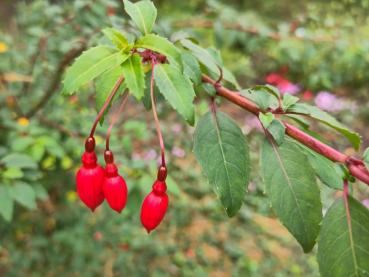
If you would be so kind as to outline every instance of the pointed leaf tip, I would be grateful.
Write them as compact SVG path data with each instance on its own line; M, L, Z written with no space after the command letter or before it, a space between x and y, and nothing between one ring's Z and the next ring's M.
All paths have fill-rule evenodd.
M246 140L241 130L234 121L225 114L221 112L214 114L210 112L202 117L197 124L194 136L194 153L210 183L213 187L221 202L228 216L231 217L237 213L243 203L250 174L249 148Z

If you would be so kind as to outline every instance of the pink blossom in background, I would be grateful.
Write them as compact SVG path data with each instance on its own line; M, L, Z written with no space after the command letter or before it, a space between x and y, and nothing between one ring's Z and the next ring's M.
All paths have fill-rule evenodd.
M259 130L261 131L262 129L259 121L257 117L253 116L246 116L245 119L244 124L242 128L242 131L247 134L251 132L254 129Z
M287 93L293 95L297 94L300 90L300 86L291 82L283 77L282 75L275 73L269 73L271 74L267 75L265 79L267 83L275 86L279 89L282 94Z
M175 146L172 149L172 154L177 157L180 158L186 157L185 156L186 153L185 150L179 147Z
M143 160L148 161L155 160L157 156L157 154L155 150L152 149L148 151L144 154Z
M131 159L134 160L141 160L141 154L140 153L134 152L133 154L132 152Z
M346 102L341 99L340 99L335 95L329 92L325 91L321 91L316 96L314 101L317 107L324 110L331 112L335 112L340 111L346 108L347 108Z
M178 134L182 132L182 126L179 124L173 124L171 128L171 130L174 134Z
M363 205L369 209L369 199L364 199L362 202Z
M152 149L143 153L136 152L132 153L131 158L133 160L138 160L151 161L156 159L158 155L157 154L155 150Z
M282 94L287 93L292 95L296 95L300 90L300 86L296 84L292 83L287 80L284 80L284 81L278 84L277 83L277 88L279 89Z

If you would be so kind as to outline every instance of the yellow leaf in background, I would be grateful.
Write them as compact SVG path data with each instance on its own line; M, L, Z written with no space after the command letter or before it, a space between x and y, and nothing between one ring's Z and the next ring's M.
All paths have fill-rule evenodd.
M73 160L67 156L64 156L61 161L62 168L66 170L66 169L70 169L73 165Z
M24 126L25 127L29 125L29 121L28 119L24 117L20 117L17 121L17 122L20 126Z
M78 197L77 198L77 193L74 191L68 191L66 194L66 198L68 202L74 202L76 201Z
M100 145L99 144L104 142L106 140L104 138L98 135L95 135L95 137L96 145Z
M13 72L8 72L10 73L4 73L1 77L0 75L1 79L2 79L7 82L29 82L29 83L33 81L32 77L31 76L23 75Z
M4 53L7 52L8 48L6 44L2 42L0 42L0 53Z

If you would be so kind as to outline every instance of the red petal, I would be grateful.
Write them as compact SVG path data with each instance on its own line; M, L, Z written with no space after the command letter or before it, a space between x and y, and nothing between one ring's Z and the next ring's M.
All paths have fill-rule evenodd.
M82 202L87 206L93 211L103 202L104 198L102 190L102 185L105 174L103 168L97 164L97 158L95 152L85 152L82 157L83 166L78 170L76 177L76 182L77 192Z
M122 211L126 204L127 200L127 188L125 180L119 175L118 175L114 177L106 177L104 181L103 186L104 195L110 207L114 210L120 213Z
M168 206L169 200L167 194L165 193L161 195L157 195L153 191L147 195L143 202L141 210L141 222L148 232L149 233L159 225L163 219L165 215Z
M91 168L87 168L83 166L78 171L76 178L77 188L77 192L82 202L87 206L93 211L103 202L104 196L102 190L102 184L104 177L104 171L102 167L98 165L94 166L96 167Z

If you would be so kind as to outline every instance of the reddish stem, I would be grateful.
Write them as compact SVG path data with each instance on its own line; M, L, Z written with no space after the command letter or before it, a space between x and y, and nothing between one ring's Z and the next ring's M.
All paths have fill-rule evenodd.
M349 235L350 242L353 246L352 226L350 210L348 199L349 195L349 191L348 180L346 179L344 179L343 191L343 195L342 195L345 207L346 216L349 232L348 231Z
M112 99L118 90L120 86L123 82L124 81L124 77L123 76L119 78L115 84L109 96L106 100L103 106L96 117L92 127L90 133L89 137L93 137L98 123L103 115L106 109L111 102Z
M106 151L110 150L109 147L111 131L120 115L122 112L124 107L127 102L128 98L128 94L126 91L125 94L124 93L123 98L118 110L113 116L111 122L107 131L106 138Z
M333 161L341 163L345 163L345 162L348 157L344 154L327 145L323 143L317 139L307 134L291 124L285 123L284 124L286 128L286 134L292 137L298 141L312 149L322 155Z
M350 157L323 143L309 135L290 124L284 123L286 130L286 134L318 153L322 155L335 162L346 164L349 170L351 175L357 178L368 185L369 185L369 173L368 169L356 162L352 163ZM256 104L242 96L237 92L228 89L218 84L215 88L218 95L224 98L257 116L259 115L260 109ZM213 85L217 82L206 75L202 75L202 81Z
M343 196L346 200L348 198L349 192L348 180L346 179L344 179L343 184Z
M151 65L152 73L151 71L150 90L150 94L152 106L152 109L155 123L157 134L159 140L161 151L161 165L166 168L165 155L165 147L163 138L157 113L156 108L156 103L154 95L154 70L156 63L156 61L153 57L151 60Z

